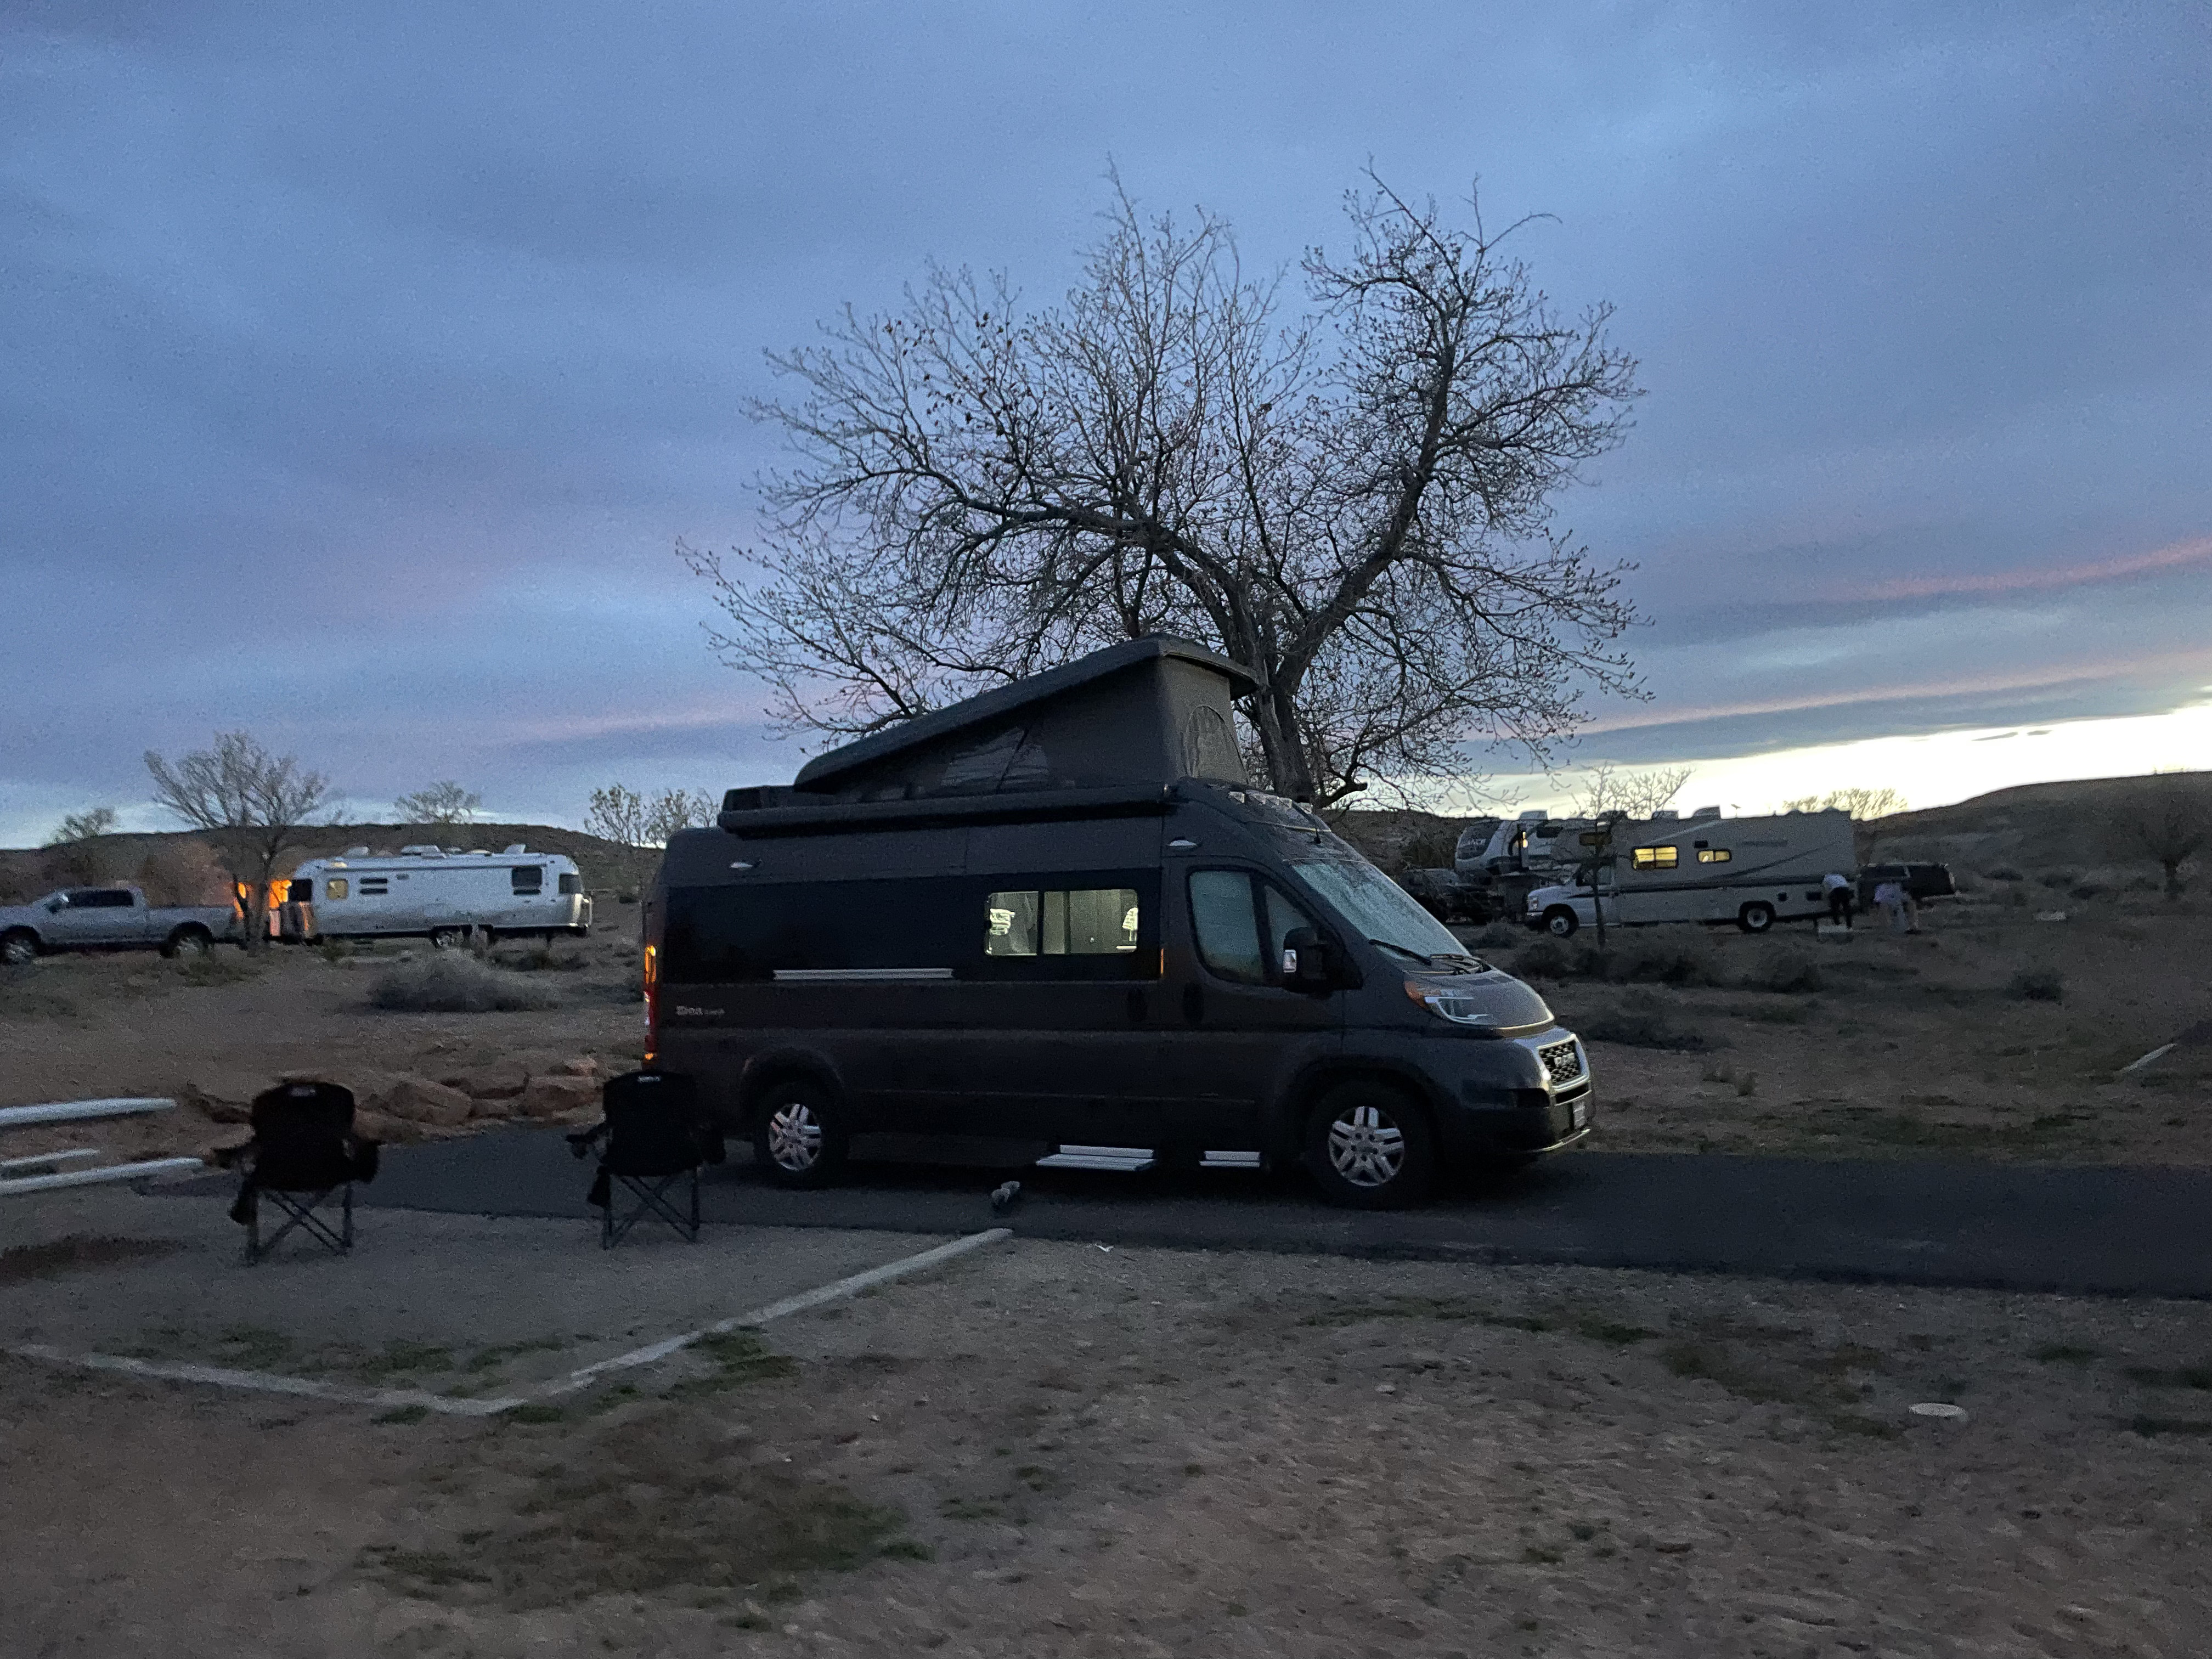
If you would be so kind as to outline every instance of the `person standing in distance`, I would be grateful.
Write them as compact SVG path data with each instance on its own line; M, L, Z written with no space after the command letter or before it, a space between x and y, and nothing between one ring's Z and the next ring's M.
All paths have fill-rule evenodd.
M1852 928L1855 903L1853 883L1842 873L1832 872L1824 877L1823 883L1830 921L1841 923L1848 930Z

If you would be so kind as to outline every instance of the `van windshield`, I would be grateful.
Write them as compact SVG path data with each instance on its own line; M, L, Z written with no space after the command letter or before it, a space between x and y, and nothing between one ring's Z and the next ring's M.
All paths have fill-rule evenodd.
M1370 864L1353 858L1291 861L1295 874L1372 943L1425 962L1439 957L1468 959L1467 948L1413 897Z

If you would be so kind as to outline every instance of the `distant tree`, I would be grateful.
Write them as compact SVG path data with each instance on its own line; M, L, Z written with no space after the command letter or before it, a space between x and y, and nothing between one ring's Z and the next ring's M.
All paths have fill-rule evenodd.
M1119 187L1082 275L1060 305L1025 309L1008 279L934 269L897 314L833 319L817 344L769 358L795 396L754 408L791 441L791 469L764 480L766 546L746 552L758 578L726 573L715 556L680 546L729 617L715 642L729 664L769 685L772 725L845 737L866 733L1121 640L1161 631L1200 641L1251 670L1259 687L1238 704L1255 771L1276 792L1327 807L1378 781L1388 789L1464 771L1466 742L1516 742L1538 753L1578 726L1584 690L1634 692L1633 667L1614 646L1636 614L1610 569L1555 524L1555 499L1626 432L1636 364L1607 338L1608 307L1563 314L1469 202L1458 215L1398 196L1373 176L1346 200L1350 247L1305 258L1306 312L1287 316L1278 282L1249 277L1224 222L1146 221Z
M329 799L331 785L323 775L301 769L294 756L276 757L247 732L217 733L213 750L185 754L173 765L156 751L148 750L143 757L155 785L155 802L204 832L234 883L246 890L246 945L252 951L266 947L268 889L278 863Z
M706 793L665 788L648 799L617 783L592 791L584 824L587 832L629 848L646 848L663 846L670 836L683 830L712 824L720 804Z
M103 805L65 816L46 844L51 847L83 842L110 833L118 822L115 809Z
M2182 868L2212 841L2212 774L2155 773L2124 795L2113 814L2110 830L2116 850L2156 862L2163 873L2165 892L2169 900L2179 899L2185 893Z
M468 790L458 781L444 781L432 784L414 793L397 798L392 805L403 823L427 825L457 825L471 822L482 804L481 793Z
M1607 763L1590 768L1583 787L1574 799L1575 816L1595 818L1614 813L1629 819L1645 819L1673 801L1692 775L1692 769L1685 765L1633 773L1622 772Z
M1839 810L1847 811L1855 822L1864 822L1900 813L1907 809L1906 798L1893 787L1838 788L1819 796L1809 795L1783 801L1780 811L1792 812Z

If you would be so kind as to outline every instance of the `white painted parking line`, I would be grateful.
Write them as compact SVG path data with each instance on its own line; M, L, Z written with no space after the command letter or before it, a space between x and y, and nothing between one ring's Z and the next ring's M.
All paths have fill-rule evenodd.
M422 1407L431 1411L461 1416L489 1416L527 1403L526 1397L464 1399L410 1389L380 1389L324 1380L242 1370L185 1362L158 1361L96 1353L76 1354L40 1343L9 1346L4 1351L10 1355L63 1367L114 1372L152 1379L192 1382L233 1389L300 1396L343 1403L386 1407Z
M416 1389L391 1389L202 1364L95 1353L74 1353L44 1344L9 1345L1 1352L51 1365L386 1408L422 1407L430 1412L464 1417L489 1417L586 1389L611 1373L656 1363L707 1337L765 1324L928 1269L983 1246L1012 1237L1011 1229L994 1228L956 1240L582 1368L562 1377L509 1396L461 1398Z
M1011 1229L996 1228L974 1234L714 1323L585 1367L535 1391L539 1397L553 1397L586 1388L611 1371L653 1364L706 1337L761 1325L927 1269L981 1247L1012 1237Z

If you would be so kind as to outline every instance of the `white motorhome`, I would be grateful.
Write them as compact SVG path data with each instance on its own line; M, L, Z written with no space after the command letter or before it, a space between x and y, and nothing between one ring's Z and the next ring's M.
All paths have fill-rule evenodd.
M349 848L343 857L307 860L295 871L283 908L283 936L302 940L422 935L436 948L505 936L589 933L593 901L583 893L580 872L567 855L532 853L518 843L498 854L410 845L396 854L372 854L367 848Z
M1827 912L1823 881L1829 873L1850 875L1856 865L1851 819L1840 810L1723 819L1718 807L1705 807L1686 819L1670 811L1614 825L1609 847L1601 849L1579 833L1564 841L1556 861L1565 863L1567 843L1576 844L1585 861L1569 882L1534 889L1524 902L1526 924L1563 938L1595 922L1601 902L1607 927L1675 922L1734 923L1747 933L1765 933L1780 921L1816 919Z
M1501 876L1517 872L1571 870L1589 855L1577 842L1577 836L1595 821L1581 817L1556 817L1540 810L1531 810L1510 820L1497 821L1480 849L1471 845L1471 835L1463 835L1455 855L1455 868L1462 877Z

